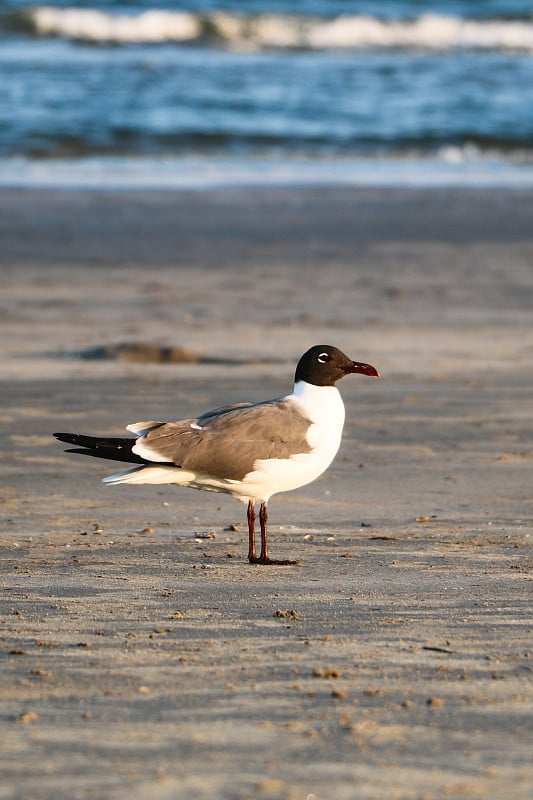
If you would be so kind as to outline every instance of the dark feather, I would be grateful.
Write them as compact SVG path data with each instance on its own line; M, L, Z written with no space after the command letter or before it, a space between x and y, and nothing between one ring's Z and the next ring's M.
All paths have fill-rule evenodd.
M79 454L128 463L144 464L151 463L132 452L132 448L136 441L136 438L112 438L88 436L80 434L66 433L56 433L52 434L59 440L78 447L66 450L65 452Z

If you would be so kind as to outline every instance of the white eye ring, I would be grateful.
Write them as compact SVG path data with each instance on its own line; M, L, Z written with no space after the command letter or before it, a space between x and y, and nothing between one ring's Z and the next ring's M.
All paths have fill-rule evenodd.
M324 352L325 353L320 353L317 358L318 361L323 364L328 362L330 359L329 354Z

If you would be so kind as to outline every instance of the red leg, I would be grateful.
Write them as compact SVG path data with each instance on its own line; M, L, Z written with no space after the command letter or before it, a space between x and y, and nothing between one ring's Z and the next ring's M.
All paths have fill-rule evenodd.
M249 544L248 560L252 563L256 563L257 561L255 546L255 521L256 517L254 505L254 501L250 500L248 504L247 517L248 522Z
M257 563L263 565L294 565L300 562L287 560L274 560L269 558L268 553L268 534L267 523L268 519L266 502L261 502L259 515L261 527L261 553L259 558L249 559L252 563Z
M260 506L260 514L259 512L261 531L261 550L260 559L261 563L266 563L269 561L268 554L268 533L267 524L268 520L267 507L266 503L262 502Z

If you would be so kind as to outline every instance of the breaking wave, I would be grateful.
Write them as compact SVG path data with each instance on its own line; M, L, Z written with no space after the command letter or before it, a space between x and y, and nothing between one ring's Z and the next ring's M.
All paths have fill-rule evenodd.
M101 44L166 43L198 43L244 50L342 50L372 48L401 49L443 52L460 49L495 50L533 52L533 21L496 19L477 20L434 14L428 14L409 20L383 20L373 16L344 15L331 19L279 14L245 15L223 12L201 14L174 11L152 10L136 14L120 14L91 9L37 6L24 13L24 27L35 35L58 37Z

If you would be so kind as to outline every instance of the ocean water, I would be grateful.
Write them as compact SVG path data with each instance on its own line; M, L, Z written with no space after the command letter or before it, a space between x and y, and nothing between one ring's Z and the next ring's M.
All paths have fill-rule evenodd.
M261 164L268 174L268 164L315 165L377 161L391 163L425 162L484 167L496 176L503 163L524 176L533 170L533 2L529 0L184 0L180 4L162 0L94 0L73 5L65 0L44 5L24 0L4 0L0 6L0 177L44 174L47 166L61 164L63 172L83 166L86 175L107 163L123 174L142 164L163 178L173 163L220 165Z

